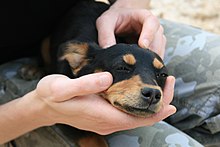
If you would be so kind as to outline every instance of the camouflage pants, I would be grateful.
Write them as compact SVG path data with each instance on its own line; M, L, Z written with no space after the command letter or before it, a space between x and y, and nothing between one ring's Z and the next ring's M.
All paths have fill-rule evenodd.
M177 24L162 20L161 21L164 26L168 42L166 50L165 59L165 63L166 63L170 73L176 77L175 92L174 99L172 103L176 106L178 110L176 114L172 115L167 121L174 126L182 130L194 138L198 141L207 146L220 146L220 36L218 35L203 31L199 29L184 25Z
M177 113L167 119L166 122L160 122L150 127L145 127L119 132L106 136L106 138L110 147L119 147L123 146L132 147L156 147L177 146L186 147L190 146L195 147L199 147L204 145L209 146L220 146L220 92L220 63L220 36L215 35L195 28L162 20L161 22L164 27L168 42L164 61L169 69L171 75L176 76L175 95L173 103L178 109ZM24 81L18 78L16 74L16 69L24 63L30 63L31 59L23 59L0 66L0 103L4 103L16 97L22 96L25 93L35 88L38 81ZM35 147L52 147L75 146L56 126L40 128L26 134L5 145L6 146L11 146L15 144L18 147ZM196 141L202 142L202 145Z

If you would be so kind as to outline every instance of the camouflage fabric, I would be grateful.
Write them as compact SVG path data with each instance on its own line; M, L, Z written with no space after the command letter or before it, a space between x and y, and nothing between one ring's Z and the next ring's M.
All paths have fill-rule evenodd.
M207 146L220 146L220 75L220 36L212 33L206 32L202 30L185 25L178 24L168 21L160 20L164 27L168 42L164 61L167 65L170 74L176 76L175 93L173 103L178 109L177 113L171 116L167 121L174 126L182 130L203 144Z
M144 127L132 130L115 133L105 137L106 138L110 147L117 147L121 146L134 147L139 146L143 147L158 146L164 146L164 147L172 145L187 146L197 147L201 146L200 144L190 137L164 122L160 122L151 127ZM0 87L0 103L2 104L14 99L14 98L19 97L32 90L36 87L38 80L32 81L25 81L19 77L16 71L24 64L31 64L35 65L36 64L35 60L30 58L20 59L0 66L0 78L1 82ZM66 136L55 126L50 127L45 127L37 129L26 134L10 142L0 146L1 147L11 146L22 147L75 147L76 145Z
M200 144L189 136L179 130L164 122L160 122L150 127L143 127L131 130L119 132L110 135L106 137L110 146L111 147L200 147L204 146Z
M206 146L220 146L220 100L219 95L220 75L219 77L220 67L219 61L220 53L220 36L206 32L196 28L163 20L160 20L164 27L168 42L164 61L166 63L171 75L176 76L175 97L173 103L178 109L177 113L173 115L166 120L168 123L164 122L160 122L151 127L144 127L126 131L119 132L106 136L107 141L111 147L129 146L134 147L180 146L185 147L192 146L197 147L205 145ZM0 67L0 78L1 82L0 87L0 103L4 103L22 95L31 90L34 89L38 81L24 81L17 76L16 71L21 65L26 63L35 64L34 60L30 59L23 59L5 64ZM22 136L9 143L1 146L11 146L16 145L17 147L34 146L39 147L74 146L76 145L55 126L51 127L45 127L37 129ZM183 130L187 135L179 130ZM199 144L197 141L201 142L203 145Z
M25 64L36 65L36 60L28 58L24 58L26 59L21 59L4 64L0 66L0 104L3 104L16 98L19 97L23 96L26 93L34 89L39 80L27 81L26 81L22 79L18 76L17 71L21 66Z
M144 127L132 130L115 133L105 137L106 138L110 147L117 147L121 146L134 147L139 146L143 147L158 146L164 146L164 147L175 144L181 146L188 146L197 147L201 146L200 144L190 137L164 122L160 122L151 127ZM26 81L21 79L18 75L16 71L24 64L31 64L35 65L36 61L30 58L25 59L20 59L0 66L0 78L1 82L0 87L0 103L2 104L14 99L14 98L19 97L32 90L36 87L38 80L32 81ZM60 129L55 126L49 127L43 127L30 132L10 142L0 146L1 147L36 147L75 147L76 145L71 140L60 131Z

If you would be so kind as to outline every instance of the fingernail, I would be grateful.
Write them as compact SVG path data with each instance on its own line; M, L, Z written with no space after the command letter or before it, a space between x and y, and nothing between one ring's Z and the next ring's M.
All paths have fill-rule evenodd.
M100 86L105 87L109 87L112 83L112 79L110 74L106 74L106 73L102 75L99 77L100 82Z
M146 38L145 40L144 38L143 43L144 48L149 48L150 43L149 42Z

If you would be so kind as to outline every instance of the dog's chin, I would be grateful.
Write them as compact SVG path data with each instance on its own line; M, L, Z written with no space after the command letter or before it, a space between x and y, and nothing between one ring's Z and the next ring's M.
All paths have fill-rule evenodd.
M113 105L117 108L129 114L140 117L149 117L158 112L159 112L160 108L160 106L156 106L158 107L153 106L154 107L156 107L152 109L152 107L152 106L149 106L145 108L146 107L141 107L126 105L121 105L120 103L116 102L115 101Z
M113 106L122 111L134 116L141 117L149 117L156 113L160 111L162 104L161 106L162 101L160 101L156 104L152 104L145 106L137 106L136 104L136 106L129 104L121 104L120 102L108 99L106 93L104 92L102 92L97 94L100 94L98 95L104 98L110 102Z

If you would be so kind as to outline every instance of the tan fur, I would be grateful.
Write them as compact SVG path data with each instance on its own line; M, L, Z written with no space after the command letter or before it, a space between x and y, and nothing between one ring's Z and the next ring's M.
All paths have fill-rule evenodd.
M127 54L123 56L123 60L128 64L130 65L134 65L136 62L136 61L135 57L131 54Z
M153 66L158 69L160 69L164 66L163 63L161 63L156 57L153 61Z
M88 51L88 44L86 43L70 43L67 45L67 49L65 51L63 56L61 56L60 60L67 60L69 63L71 67L73 72L76 73L84 66L87 64L87 60L85 58Z
M105 93L105 95L107 99L111 104L115 106L115 101L116 102L121 105L119 106L121 107L116 106L117 107L123 111L129 112L123 109L123 105L124 106L136 107L138 103L139 104L140 104L144 101L141 101L140 94L141 90L143 87L147 87L157 89L162 93L161 87L157 86L146 84L143 83L138 75L136 76L135 76L130 79L119 82L112 85ZM151 106L151 108L153 107L154 111L157 112L160 110L162 103L162 97L164 96L161 96L161 99L159 103L154 106ZM137 114L138 116L142 116L142 114ZM144 114L144 116L149 116L146 114ZM128 85L132 85L133 86L128 86ZM151 115L150 113L149 115Z

